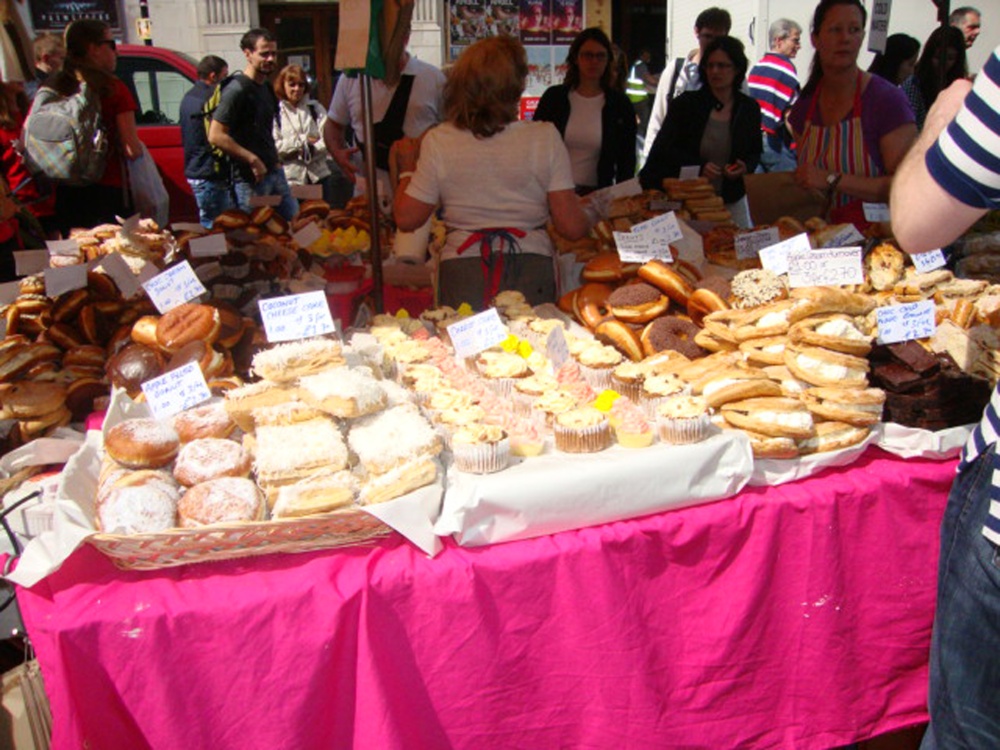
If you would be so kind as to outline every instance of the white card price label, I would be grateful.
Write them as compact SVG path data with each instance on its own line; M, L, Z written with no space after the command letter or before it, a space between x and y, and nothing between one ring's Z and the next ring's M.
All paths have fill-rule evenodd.
M760 250L759 257L763 268L777 275L788 274L788 257L793 252L807 253L812 250L807 233L801 233L788 239Z
M672 262L672 257L670 253L668 244L654 241L651 237L631 232L612 232L620 259L625 262L644 263L657 258Z
M188 244L190 254L192 258L206 258L223 256L227 254L229 249L227 243L226 238L224 233L215 233L191 239Z
M205 227L198 223L184 222L176 222L171 224L171 229L174 233L187 232L191 232L199 235L204 234L208 231Z
M195 406L211 398L211 393L207 385L203 374L197 362L191 362L143 383L141 387L154 416L158 419L166 419Z
M53 256L80 256L80 251L79 244L76 239L68 239L64 240L55 240L45 241L49 254Z
M632 178L613 185L609 188L609 194L612 199L617 198L628 197L642 193L642 188L637 178Z
M548 336L546 342L546 352L548 357L552 363L554 368L558 370L570 357L569 347L565 335L563 327L560 326L553 329Z
M857 229L854 225L849 225L840 231L823 245L824 248L839 248L851 246L857 243L864 243L865 237Z
M661 199L650 200L649 206L649 210L655 212L679 211L683 206L682 201L677 201Z
M14 251L15 269L16 276L25 276L43 272L49 265L49 252L46 250L25 250L21 251Z
M652 238L656 242L668 244L683 239L683 234L674 211L655 217L632 227L632 234L642 234Z
M299 184L290 186L290 191L293 197L302 200L317 200L323 198L323 189L321 184Z
M777 227L771 227L766 229L738 234L734 235L734 241L737 258L742 259L748 259L758 257L760 250L777 244L781 239Z
M866 221L874 223L881 222L886 222L890 221L890 217L889 206L884 203L875 203L863 202L863 210Z
M911 258L917 271L921 273L926 273L946 266L946 259L941 249L936 249L924 253L912 254Z
M293 234L292 238L298 245L301 249L306 249L322 236L322 231L317 222L309 222Z
M142 284L144 288L159 312L163 314L178 306L207 292L186 260L154 276Z
M87 287L87 266L83 264L57 268L48 268L44 270L46 296L53 299L66 292Z
M141 284L120 253L115 252L103 257L100 261L99 265L113 280L125 299L129 299L137 294Z
M501 321L495 308L491 308L485 311L458 321L448 326L447 330L452 342L457 357L462 358L473 356L504 341L508 335L508 331Z
M323 290L281 297L259 300L258 304L268 341L273 343L307 338L334 332L334 323L331 315L328 301Z
M884 344L888 344L929 337L933 335L936 329L935 314L935 306L933 300L923 300L918 302L882 307L876 310L878 330L878 342Z
M860 284L864 281L860 246L847 248L825 248L806 252L796 251L789 253L788 264L789 286L793 288L809 286L839 286Z
M679 179L684 180L695 179L699 177L701 172L701 168L700 165L688 165L680 168Z

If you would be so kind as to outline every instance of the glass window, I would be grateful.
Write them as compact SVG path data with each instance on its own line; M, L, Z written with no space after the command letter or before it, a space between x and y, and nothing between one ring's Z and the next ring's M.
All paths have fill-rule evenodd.
M117 73L135 95L139 108L136 118L138 126L151 125L179 125L179 106L184 95L191 87L193 82L185 76L162 61L142 58L120 58Z

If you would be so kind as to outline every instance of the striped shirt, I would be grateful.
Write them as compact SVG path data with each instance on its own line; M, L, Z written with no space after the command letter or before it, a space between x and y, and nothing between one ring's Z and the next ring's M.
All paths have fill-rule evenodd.
M778 53L768 52L751 70L747 80L750 96L754 97L760 105L762 117L762 130L772 135L780 133L785 112L794 102L800 87L796 69L790 58Z
M1000 208L1000 47L997 47L983 68L957 116L928 151L925 158L928 170L937 183L953 197L973 207L988 209ZM995 388L991 399L965 447L959 467L960 472L998 441L1000 434L1000 388ZM994 544L1000 545L1000 457L994 451L990 512L982 533Z

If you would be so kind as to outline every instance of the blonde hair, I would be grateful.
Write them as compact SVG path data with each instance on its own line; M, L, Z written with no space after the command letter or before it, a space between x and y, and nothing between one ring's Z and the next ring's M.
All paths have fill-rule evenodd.
M278 99L288 101L288 97L285 88L286 81L290 78L304 83L306 88L304 94L304 98L308 99L309 80L303 68L298 65L292 64L286 66L280 71L275 80L273 86L274 91Z
M471 131L476 137L485 138L496 134L517 119L520 99L525 86L528 71L527 56L523 45L514 37L502 35L481 40L468 47L455 62L448 75L443 97L445 118L459 128Z

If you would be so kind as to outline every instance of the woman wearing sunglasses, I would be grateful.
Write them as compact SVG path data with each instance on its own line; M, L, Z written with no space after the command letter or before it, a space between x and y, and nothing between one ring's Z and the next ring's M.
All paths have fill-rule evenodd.
M634 108L625 94L611 87L612 45L606 34L598 28L587 28L577 35L570 47L567 58L568 70L563 84L550 87L544 93L535 112L533 120L552 122L559 131L569 151L574 181L580 195L634 177L636 160L635 145L637 123Z
M103 126L108 145L106 166L102 177L93 184L82 186L58 184L56 190L56 214L60 230L65 237L73 227L91 227L103 223L114 223L116 215L128 215L124 159L134 159L141 155L142 147L137 134L135 114L138 108L135 98L123 82L114 75L117 62L116 44L109 26L101 21L87 19L73 22L66 28L65 41L67 56L63 68L44 84L66 97L78 92L83 81L99 96Z

